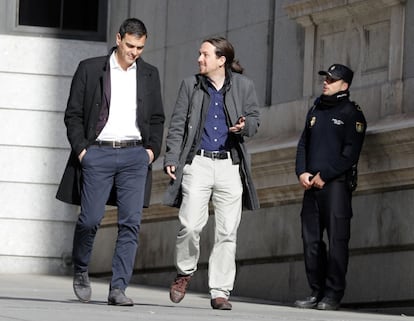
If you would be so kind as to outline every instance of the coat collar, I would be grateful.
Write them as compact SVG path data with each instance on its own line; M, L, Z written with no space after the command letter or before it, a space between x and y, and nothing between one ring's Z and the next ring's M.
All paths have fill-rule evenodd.
M109 70L110 64L110 58L112 54L117 48L118 47L114 46L109 51L107 56L106 57L105 63L103 68L105 72L106 71ZM143 61L143 60L140 56L136 61L137 71L141 65L142 67Z
M199 74L196 74L196 78L197 80L195 85L194 88L200 88L207 92L208 90L209 85L209 81L208 78L203 75ZM231 87L233 75L231 71L229 70L226 71L226 76L225 81L223 87L223 92L227 92Z

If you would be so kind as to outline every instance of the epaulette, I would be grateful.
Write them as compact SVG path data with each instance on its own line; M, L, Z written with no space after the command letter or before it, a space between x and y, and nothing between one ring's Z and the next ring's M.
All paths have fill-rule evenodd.
M354 101L351 101L351 102L355 107L358 111L362 112L362 108Z
M320 101L320 97L317 97L314 101L314 102L311 108L310 107L310 112L314 112L313 111L319 103Z

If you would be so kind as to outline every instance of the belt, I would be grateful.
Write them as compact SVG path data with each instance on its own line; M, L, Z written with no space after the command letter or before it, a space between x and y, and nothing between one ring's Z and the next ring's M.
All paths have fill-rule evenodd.
M225 151L214 151L198 150L196 154L202 156L207 157L213 159L226 159L230 158L229 152Z
M141 146L142 144L142 140L124 140L110 141L100 140L94 142L93 145L104 146L106 146L114 148L123 148Z

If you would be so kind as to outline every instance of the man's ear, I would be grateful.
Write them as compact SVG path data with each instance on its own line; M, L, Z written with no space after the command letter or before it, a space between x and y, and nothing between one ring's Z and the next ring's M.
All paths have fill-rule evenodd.
M119 45L120 44L122 39L120 33L117 33L116 36L116 43L118 47Z
M224 66L226 61L226 57L225 56L221 56L219 59L221 67L222 66Z

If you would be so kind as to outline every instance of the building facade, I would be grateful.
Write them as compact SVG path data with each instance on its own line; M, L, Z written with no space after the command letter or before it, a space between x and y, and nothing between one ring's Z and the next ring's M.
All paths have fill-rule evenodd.
M63 118L71 77L81 59L106 53L115 42L116 30L125 18L134 16L146 22L149 35L143 58L160 69L167 129L181 79L197 72L198 49L203 39L213 35L224 35L234 44L237 57L255 83L261 107L262 123L258 134L247 143L252 156L253 173L261 204L261 210L244 212L238 238L237 261L238 269L234 294L289 302L308 293L303 261L299 214L303 192L294 173L296 147L308 108L319 94L322 83L316 72L337 62L349 65L355 72L350 96L362 107L368 122L368 130L359 165L359 184L353 200L354 204L348 284L344 302L353 303L406 301L414 299L414 273L410 266L414 261L414 215L414 102L411 94L414 89L414 44L410 40L414 32L414 1L410 0L153 0L125 0L93 1L98 9L95 33L85 23L84 30L74 35L64 28L31 28L19 25L21 0L0 0L0 52L0 132L0 163L0 198L3 209L0 213L0 272L71 274L70 259L72 236L78 208L58 202L53 198L69 152ZM178 230L177 210L162 206L161 199L168 181L159 158L154 165L154 181L151 207L145 210L133 282L167 287L175 275L173 263L175 238ZM90 271L97 276L110 274L112 252L116 231L116 209L109 207L96 240ZM207 261L213 238L213 223L211 219L203 234L199 269L189 289L207 292Z

